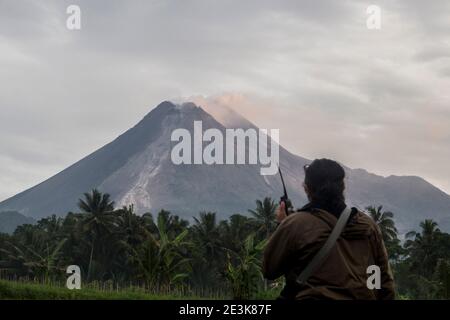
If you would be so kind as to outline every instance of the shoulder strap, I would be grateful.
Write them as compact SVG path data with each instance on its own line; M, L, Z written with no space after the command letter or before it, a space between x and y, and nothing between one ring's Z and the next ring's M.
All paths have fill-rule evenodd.
M302 272L300 274L297 279L297 284L304 285L308 279L321 264L328 255L342 232L350 216L352 209L347 205L344 210L341 212L340 216L331 233L325 243Z

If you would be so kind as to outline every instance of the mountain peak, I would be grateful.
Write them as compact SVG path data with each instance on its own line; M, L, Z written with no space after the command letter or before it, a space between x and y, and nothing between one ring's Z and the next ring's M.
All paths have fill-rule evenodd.
M175 104L169 101L163 101L154 108L148 113L145 116L141 121L140 123L148 121L148 120L163 117L168 114L174 110L175 110L176 106Z
M172 102L167 100L165 101L164 101L157 105L155 109L164 108L173 108L177 106Z
M179 112L184 113L191 113L201 111L205 112L203 109L192 102L185 102L178 104L176 104L170 101L164 101L159 104L146 115L143 120L144 122L148 119L162 118L170 114Z
M186 111L200 109L202 109L194 103L190 101L188 101L180 103L176 103L166 100L157 105L153 110L159 110L161 109L170 110L174 109Z

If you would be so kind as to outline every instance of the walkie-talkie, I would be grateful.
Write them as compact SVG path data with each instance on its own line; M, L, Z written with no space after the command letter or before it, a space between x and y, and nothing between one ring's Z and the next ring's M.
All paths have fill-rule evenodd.
M280 203L283 202L284 202L285 206L285 210L286 216L289 215L289 210L292 206L291 200L288 197L284 181L280 166L278 164L278 169L280 176L283 188L283 195L280 199Z

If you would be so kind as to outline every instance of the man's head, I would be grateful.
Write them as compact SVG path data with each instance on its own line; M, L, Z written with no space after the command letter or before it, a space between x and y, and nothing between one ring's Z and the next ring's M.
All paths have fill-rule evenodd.
M325 208L330 207L334 207L344 202L344 195L345 183L344 185L345 172L341 165L335 161L327 159L316 159L311 164L304 167L305 173L304 188L309 200L310 201Z

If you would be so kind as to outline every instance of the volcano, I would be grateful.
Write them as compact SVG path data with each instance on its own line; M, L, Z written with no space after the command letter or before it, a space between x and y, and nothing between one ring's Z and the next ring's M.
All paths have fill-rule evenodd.
M283 191L279 176L262 176L259 165L175 165L171 160L171 150L174 143L170 140L173 130L183 128L192 132L194 121L202 121L203 129L215 128L223 132L229 128L257 129L255 125L230 109L226 120L213 117L202 108L192 103L175 104L165 100L149 113L136 125L108 144L43 182L0 203L0 211L16 211L26 216L36 219L55 214L61 217L70 211L77 211L77 201L84 193L96 188L102 192L109 193L117 206L133 204L138 213L156 212L162 209L168 210L186 219L190 219L201 211L215 211L221 219L236 213L246 214L248 209L255 207L255 200L269 196L277 200ZM450 230L450 196L418 176L391 176L385 177L370 173L363 169L353 169L346 167L346 197L349 203L363 209L369 205L383 205L384 209L394 212L396 222L400 232L405 232L418 227L419 222L425 219L433 219L440 224L441 229ZM297 208L306 203L306 197L302 189L304 175L302 167L311 161L293 154L279 146L279 158L289 196Z

